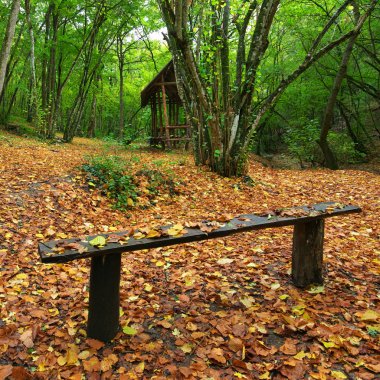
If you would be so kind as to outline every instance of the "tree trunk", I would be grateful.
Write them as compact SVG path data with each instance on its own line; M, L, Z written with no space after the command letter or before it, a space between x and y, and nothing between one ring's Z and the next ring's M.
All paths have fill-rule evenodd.
M93 96L91 108L91 112L90 116L89 125L87 132L87 137L91 138L95 137L95 133L97 121L97 100L96 95L94 92Z
M1 50L0 59L0 94L3 88L5 78L6 70L7 65L11 48L13 38L20 8L20 0L13 0L11 10L9 17L7 26L3 42Z
M29 101L28 110L27 121L32 122L35 114L36 114L38 108L37 89L36 79L35 56L35 45L34 32L30 14L30 0L25 0L25 9L28 27L29 31L30 43L30 67L31 71L30 84L30 97Z
M321 149L325 159L325 167L335 170L338 169L338 162L331 148L330 147L327 139L329 130L331 129L333 122L334 114L334 110L341 87L344 79L347 73L348 62L349 62L356 39L359 35L364 22L370 13L369 9L361 18L359 13L359 9L355 1L353 1L356 23L355 31L350 38L344 51L340 65L334 80L334 82L324 113L319 140L318 143Z
M123 48L123 40L122 36L117 36L117 53L118 57L119 79L119 124L118 135L120 139L123 139L124 131L125 116L124 95L124 67L125 51Z

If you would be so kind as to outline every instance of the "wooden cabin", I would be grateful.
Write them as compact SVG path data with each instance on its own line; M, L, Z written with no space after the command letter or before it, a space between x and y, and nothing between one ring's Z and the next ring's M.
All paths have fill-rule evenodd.
M170 61L144 89L141 93L141 106L144 107L149 105L151 109L151 134L150 145L162 145L163 147L174 148L183 143L187 150L191 137L191 130L190 126L186 124L186 119L180 98L178 92L176 79L174 69L173 61Z

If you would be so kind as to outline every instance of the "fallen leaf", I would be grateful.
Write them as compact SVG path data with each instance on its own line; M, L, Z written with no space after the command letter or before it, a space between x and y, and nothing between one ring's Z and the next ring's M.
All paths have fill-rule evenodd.
M235 261L232 259L226 258L222 258L218 260L217 263L218 264L223 265L228 264L230 264Z
M124 326L122 329L125 334L129 335L133 335L137 334L137 330L129 326Z
M104 236L102 236L100 235L89 241L89 244L95 247L102 247L106 245L106 240Z
M225 364L227 361L225 357L224 358L224 353L222 349L220 348L213 348L209 354L208 357L211 361L211 359L221 364Z

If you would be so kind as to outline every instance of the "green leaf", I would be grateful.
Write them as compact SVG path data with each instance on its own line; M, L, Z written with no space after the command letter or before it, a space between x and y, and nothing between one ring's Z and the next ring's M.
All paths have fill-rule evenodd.
M89 244L95 247L102 247L106 245L106 239L102 236L100 235L89 241Z
M137 330L136 330L133 328L129 326L125 326L124 328L123 326L123 332L128 335L133 335L137 334Z
M308 290L306 291L311 294L316 294L323 293L324 291L324 286L314 286L312 287Z

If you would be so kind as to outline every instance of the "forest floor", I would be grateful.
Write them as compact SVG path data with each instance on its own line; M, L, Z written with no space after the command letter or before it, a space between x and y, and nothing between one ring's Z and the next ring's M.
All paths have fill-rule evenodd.
M379 176L370 172L349 170L332 171L321 169L299 171L271 169L252 159L249 165L249 175L254 181L222 178L194 164L189 154L123 148L93 140L77 139L71 145L50 145L0 132L0 379L200 379L374 379L380 377L380 247L379 243L380 185ZM59 265L41 264L37 252L38 241L80 236L152 225L215 219L226 213L236 215L316 203L329 200L361 206L363 213L330 219L326 223L324 255L324 286L303 290L293 287L290 275L292 228L288 227L251 232L220 239L124 254L122 262L121 298L121 331L114 340L107 344L86 338L89 263L87 259ZM105 155L116 154L127 158L131 174L141 170L160 170L175 180L178 193L174 195L163 192L155 196L154 205L143 209L137 206L126 213L112 209L109 200L87 186L78 167L91 154ZM126 325L138 332L130 336ZM141 205L150 203L141 195Z

